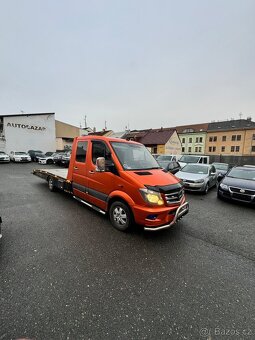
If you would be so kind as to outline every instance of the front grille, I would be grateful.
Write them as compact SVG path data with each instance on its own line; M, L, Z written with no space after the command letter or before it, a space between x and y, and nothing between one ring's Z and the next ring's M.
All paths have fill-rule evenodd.
M250 202L252 201L252 197L248 195L241 194L235 193L233 193L232 197L235 199L241 200L246 202Z
M193 180L184 180L184 184L185 182L188 183L195 183L195 181Z
M166 202L168 205L178 203L180 202L184 195L184 190L182 188L179 190L175 190L177 191L169 193L165 193L165 198Z
M251 196L255 195L255 191L253 190L238 188L234 187L230 187L230 191L233 191L231 192L236 193L244 195L251 195ZM244 190L244 192L240 192L243 190Z

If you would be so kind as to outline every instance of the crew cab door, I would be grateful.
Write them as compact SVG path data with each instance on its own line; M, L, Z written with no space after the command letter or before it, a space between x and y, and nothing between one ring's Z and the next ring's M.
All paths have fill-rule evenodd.
M86 174L87 170L87 164L86 164L88 145L88 141L78 141L77 144L76 149L75 160L73 166L73 191L74 195L81 198L86 200L87 196L88 186L88 182Z
M90 145L89 159L87 159L87 167L88 189L88 200L93 204L99 207L104 210L106 210L108 197L111 192L116 189L116 178L121 178L116 175L117 171L113 162L111 156L110 150L107 144L102 141L93 140ZM106 171L104 172L100 172L96 171L96 159L99 157L105 157Z

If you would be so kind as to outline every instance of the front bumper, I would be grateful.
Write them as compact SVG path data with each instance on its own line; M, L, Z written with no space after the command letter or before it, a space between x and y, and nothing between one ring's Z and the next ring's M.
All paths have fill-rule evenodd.
M230 200L241 202L249 204L255 204L255 195L250 195L235 193L229 190L223 190L223 189L219 187L218 190L218 196L225 199Z
M163 206L165 207L156 207L158 208L149 207L133 206L132 208L134 215L136 223L144 226L144 230L154 231L169 228L175 224L178 220L188 213L189 209L189 203L183 199L181 204L169 207Z
M185 182L184 184L183 182L184 188L187 191L204 191L205 189L205 182L201 183L189 183Z

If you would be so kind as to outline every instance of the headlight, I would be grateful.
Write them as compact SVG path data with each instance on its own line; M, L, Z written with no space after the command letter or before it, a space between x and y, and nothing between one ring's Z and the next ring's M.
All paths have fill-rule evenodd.
M153 205L163 205L164 203L164 202L160 193L158 192L146 189L140 189L140 191L142 195L144 200L149 203Z
M229 188L229 186L222 183L220 183L220 188L222 188L224 190L228 190Z
M195 183L204 183L204 180L202 179L198 179L200 180L196 180Z

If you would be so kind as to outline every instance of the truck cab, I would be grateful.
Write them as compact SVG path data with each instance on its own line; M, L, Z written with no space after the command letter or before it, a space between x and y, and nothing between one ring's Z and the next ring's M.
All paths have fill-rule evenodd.
M119 230L124 231L128 230L135 224L143 225L144 229L153 231L171 227L178 220L188 213L189 206L185 199L183 186L179 179L163 170L144 145L131 141L92 135L93 136L78 137L74 139L70 162L65 182L61 181L60 188L70 192L75 199L94 208L104 214L108 213L113 226ZM51 182L51 188L54 186L59 187L58 182L55 175ZM45 170L48 182L52 176ZM38 177L43 177L41 173L37 173Z

